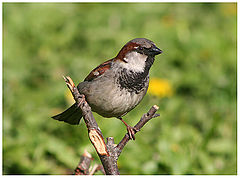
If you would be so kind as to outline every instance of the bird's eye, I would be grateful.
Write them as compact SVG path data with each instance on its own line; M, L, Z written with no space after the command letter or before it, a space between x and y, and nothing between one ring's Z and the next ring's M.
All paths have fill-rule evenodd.
M143 47L139 46L138 48L139 50L143 50Z

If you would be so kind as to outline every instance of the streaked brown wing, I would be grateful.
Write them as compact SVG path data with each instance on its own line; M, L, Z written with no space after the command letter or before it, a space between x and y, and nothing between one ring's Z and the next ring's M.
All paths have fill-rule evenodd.
M110 69L111 65L113 59L111 59L103 63L91 71L87 77L86 77L84 81L90 81L100 76L106 71L109 69Z

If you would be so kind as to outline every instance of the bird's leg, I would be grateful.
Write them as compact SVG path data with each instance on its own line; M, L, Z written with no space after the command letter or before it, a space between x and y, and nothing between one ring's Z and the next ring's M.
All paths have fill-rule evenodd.
M129 135L130 139L136 140L135 139L135 133L138 131L133 127L129 126L122 118L123 117L116 117L123 122L127 128L127 131Z

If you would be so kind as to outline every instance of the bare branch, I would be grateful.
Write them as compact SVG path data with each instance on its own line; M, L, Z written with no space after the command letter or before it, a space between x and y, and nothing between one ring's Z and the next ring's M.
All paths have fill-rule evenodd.
M74 83L71 78L67 76L68 77L63 77L75 100L79 109L81 109L84 120L87 127L88 128L89 138L94 147L97 152L100 159L102 163L104 170L107 175L119 175L119 169L118 171L117 161L124 147L128 142L130 139L128 133L124 136L117 146L114 143L114 138L112 137L108 137L107 140L107 144L105 143L103 135L91 111L91 108L85 99L85 96L80 94ZM160 115L155 113L159 108L158 106L154 105L147 113L143 115L138 123L134 126L135 130L135 134L136 133L150 120L155 117L159 116ZM84 175L90 174L89 173L89 167L90 163L87 162L87 166L85 163L85 165L79 164L81 166L78 166L76 170L80 172L84 173ZM91 171L91 175L95 173L97 169L95 165ZM97 168L101 171L101 167ZM87 167L87 171L86 169L85 167ZM86 158L81 158L84 159Z
M142 116L140 120L134 127L136 131L135 134L150 120L153 118L160 116L159 114L156 114L156 111L160 108L156 105L154 105L147 113ZM127 143L130 139L129 134L128 136L128 132L119 143L116 148L118 151L118 156L120 156L120 155L122 151L122 150Z
M100 135L96 129L91 129L89 132L89 137L92 143L96 149L99 154L102 155L108 155L109 157L109 153L108 153L106 145L103 138L101 134Z
M93 175L98 171L100 170L104 175L105 173L104 169L102 165L95 164L90 170L90 171L89 175Z
M89 175L89 169L92 158L91 154L89 153L85 150L84 154L81 156L80 161L76 169L75 170L75 175Z
M119 175L119 173L116 161L112 158L111 154L108 153L108 148L105 143L103 135L91 111L91 108L86 101L84 95L81 95L78 90L75 86L74 83L70 77L64 77L64 79L74 98L76 102L78 107L82 110L82 114L86 125L88 129L89 137L95 149L96 150L105 170L106 174L113 175Z

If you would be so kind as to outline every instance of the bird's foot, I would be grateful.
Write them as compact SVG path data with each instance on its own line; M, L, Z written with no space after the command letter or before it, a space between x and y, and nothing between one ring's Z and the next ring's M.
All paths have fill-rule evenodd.
M116 117L119 119L124 123L127 128L127 131L130 139L135 140L135 133L139 131L139 130L134 127L129 126L122 118L123 117Z
M78 97L81 99L79 103L77 103L77 107L79 107L84 104L86 100L85 101L85 96L83 95L80 96L82 97Z
M130 138L130 139L135 140L135 134L138 130L135 128L128 125L127 127L127 131Z

